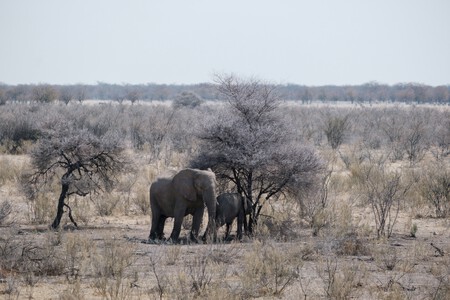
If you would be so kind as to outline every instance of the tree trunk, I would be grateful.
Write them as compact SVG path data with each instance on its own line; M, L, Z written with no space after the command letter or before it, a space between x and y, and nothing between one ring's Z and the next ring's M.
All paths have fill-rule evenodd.
M57 211L56 217L55 218L51 226L52 229L57 229L59 226L62 217L64 212L64 207L65 203L64 201L66 197L67 193L69 189L69 183L65 182L65 176L63 176L62 183L62 187L58 202Z

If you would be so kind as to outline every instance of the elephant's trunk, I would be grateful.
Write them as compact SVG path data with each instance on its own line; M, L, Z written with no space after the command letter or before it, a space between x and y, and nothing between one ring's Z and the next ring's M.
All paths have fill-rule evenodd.
M215 222L216 214L216 194L214 190L215 189L206 189L205 191L204 189L202 196L205 203L207 207L208 213L208 223L205 235L206 238L211 238L215 240L217 236L217 231Z

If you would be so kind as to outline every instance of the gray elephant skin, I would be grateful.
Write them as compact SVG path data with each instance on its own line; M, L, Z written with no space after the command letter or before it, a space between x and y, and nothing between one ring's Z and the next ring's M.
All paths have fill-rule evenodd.
M242 239L242 225L245 224L245 216L250 214L252 210L252 206L250 201L237 193L224 193L217 196L216 224L218 228L226 224L226 230L225 239L228 239L233 221L237 218L237 237L239 240Z
M215 175L211 170L185 169L178 173L172 178L161 178L152 183L150 189L150 205L152 217L152 223L148 241L153 241L159 239L164 239L164 225L167 218L174 217L174 226L170 238L174 243L178 242L184 216L189 214L193 215L192 228L190 234L192 240L197 241L199 231L203 216L205 204L208 211L208 223L204 238L210 237L215 239L217 230L215 225L216 207L216 180Z

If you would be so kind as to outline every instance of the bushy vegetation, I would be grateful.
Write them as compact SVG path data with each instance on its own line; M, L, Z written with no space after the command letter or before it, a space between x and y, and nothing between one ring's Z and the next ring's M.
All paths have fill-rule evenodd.
M64 287L58 290L61 299L90 298L94 295L104 299L183 298L243 299L252 297L321 298L424 298L445 299L450 292L448 242L432 238L444 236L422 225L428 220L445 222L450 212L449 184L450 156L450 109L445 106L346 105L340 106L291 103L279 98L261 107L249 97L246 106L232 98L221 97L230 102L205 101L184 103L183 90L177 90L181 103L172 105L158 102L90 104L76 100L76 91L66 91L72 100L55 103L43 97L40 103L5 101L0 108L0 295L12 298L28 298L45 282L63 282ZM220 243L204 245L148 245L140 242L148 235L149 224L148 187L157 176L181 169L194 163L204 163L207 157L218 175L220 192L234 189L252 196L259 212L253 235L242 243ZM48 231L46 226L54 219L61 188L64 183L69 183L65 199L81 229L73 232L68 214L63 216L60 231ZM114 173L114 182L97 164L111 159L108 152L120 145L120 159L125 158L133 164ZM39 169L46 185L30 189L30 178ZM320 164L319 172L303 172L305 157ZM115 223L119 219L133 220L122 228ZM265 86L270 95L274 86ZM47 88L35 93L51 93ZM429 281L424 286L421 275ZM209 99L199 92L198 98Z
M10 102L39 102L43 103L57 101L66 104L70 102L82 102L87 99L112 100L122 103L126 101L134 104L140 100L146 101L153 100L171 100L183 98L188 99L182 95L191 95L187 98L195 99L216 100L224 100L223 96L218 92L216 83L207 83L187 85L167 84L156 84L152 83L135 85L127 84L111 84L100 82L95 85L78 84L74 85L27 84L13 85L5 85L0 83L0 105ZM287 84L281 85L269 84L278 90L283 99L298 101L304 104L317 100L325 103L346 102L353 104L359 103L387 102L417 104L422 103L431 103L448 104L450 100L450 89L449 85L431 86L415 83L403 83L392 85L381 84L376 82L370 82L362 85L344 86L327 85L323 86L306 86L294 84ZM192 104L196 102L187 101Z

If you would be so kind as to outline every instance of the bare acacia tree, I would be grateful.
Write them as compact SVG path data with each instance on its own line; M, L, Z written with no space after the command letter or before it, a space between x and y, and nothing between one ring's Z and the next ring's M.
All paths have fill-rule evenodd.
M303 146L295 140L293 132L282 121L282 117L278 112L279 101L273 85L265 84L257 80L242 80L233 76L217 77L219 91L227 102L227 106L201 136L204 144L198 157L193 160L193 166L213 169L219 179L231 182L235 185L237 192L245 196L252 204L253 211L250 217L248 230L251 234L257 221L264 203L281 195L289 192L290 185L296 185L305 188L311 187L317 173L321 170L322 164L312 149Z
M81 196L85 196L99 191L112 189L117 174L125 171L128 165L122 153L124 149L117 135L109 132L102 136L96 136L85 130L72 129L72 125L67 123L44 131L43 135L38 141L36 146L31 153L32 164L35 169L30 181L36 187L46 183L55 176L61 176L61 191L57 203L56 217L50 227L56 229L59 225L66 206L69 210L69 216L72 222L77 226L71 215L71 210L65 201L68 196L74 194Z

